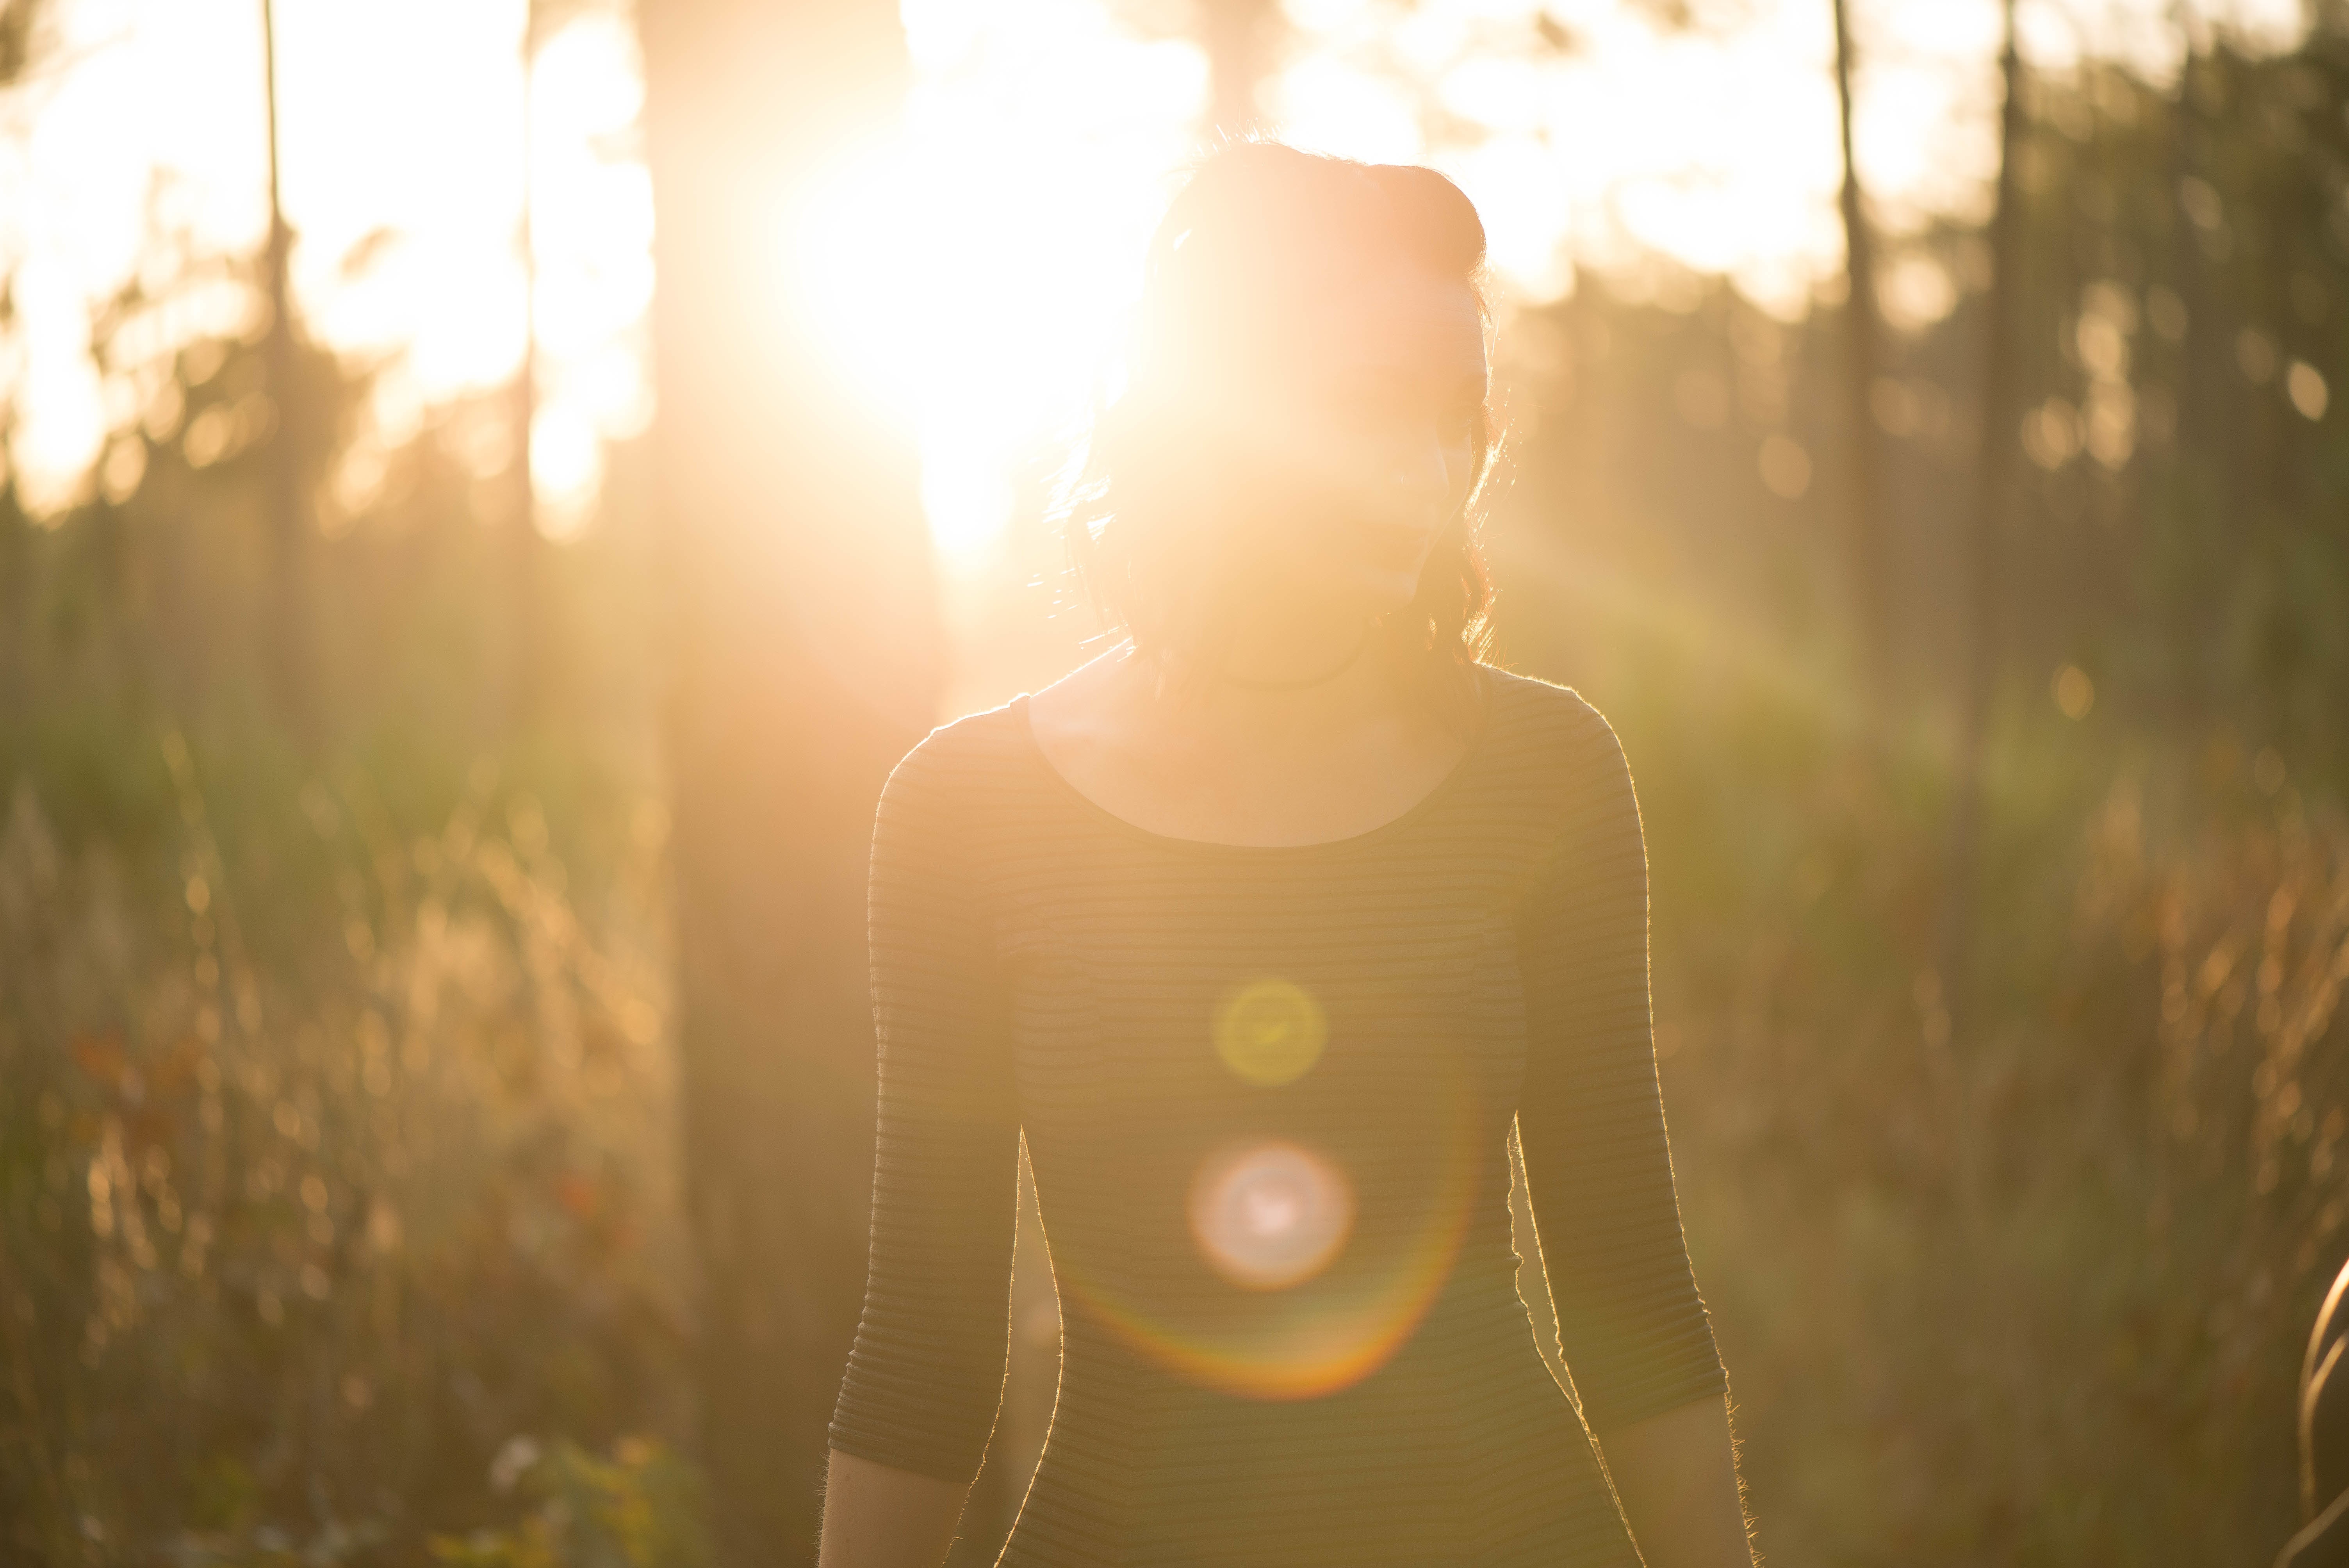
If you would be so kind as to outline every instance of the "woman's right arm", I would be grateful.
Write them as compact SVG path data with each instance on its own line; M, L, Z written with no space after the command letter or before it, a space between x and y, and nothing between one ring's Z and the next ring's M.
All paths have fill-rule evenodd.
M1008 1359L1010 1272L1017 1207L1019 1121L1012 1083L1009 1019L995 957L993 923L963 818L968 786L951 773L943 729L916 747L890 775L876 811L868 883L868 934L877 1055L878 1099L867 1283L862 1315L835 1408L820 1560L823 1568L937 1568L994 1426Z

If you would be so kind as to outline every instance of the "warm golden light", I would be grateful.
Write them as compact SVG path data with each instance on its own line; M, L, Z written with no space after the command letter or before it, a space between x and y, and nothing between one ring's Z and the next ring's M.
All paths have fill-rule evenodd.
M776 217L776 240L781 262L775 292L793 338L815 344L885 416L905 417L918 395L914 373L930 326L927 217L937 193L926 189L922 166L898 135L843 146L809 176L781 192Z
M341 351L395 359L378 379L361 446L388 450L411 438L438 403L512 377L523 347L522 155L528 142L538 401L564 408L540 434L543 521L560 532L583 522L602 471L582 445L636 435L651 414L641 327L651 287L649 183L634 147L642 79L628 17L616 5L568 8L538 45L524 139L521 0L420 0L410 5L279 0L285 212L296 234L294 286L309 331ZM954 563L991 547L1107 357L1169 174L1195 147L1208 86L1206 56L1189 38L1137 35L1117 10L1083 0L910 1L902 6L916 85L897 139L845 153L794 214L770 214L786 241L778 274L862 396L879 397L918 426L933 534ZM1570 290L1578 266L1599 267L1637 297L1659 257L1733 275L1748 297L1791 319L1841 262L1826 9L1775 0L1741 8L1736 25L1680 31L1615 0L1421 5L1401 18L1357 0L1289 0L1296 47L1264 95L1283 136L1347 156L1435 162L1478 201L1509 293L1537 301ZM0 169L0 206L44 215L17 228L24 355L0 375L24 418L11 450L36 513L68 503L119 423L87 344L87 310L139 269L140 215L157 180L201 251L253 253L265 226L256 11L240 0L197 0L149 9L127 30L106 5L60 0L58 43L78 67L42 86L20 160ZM1874 8L1875 58L1859 79L1863 174L1893 233L1981 208L1992 160L1995 6L1982 4ZM2026 52L2045 70L2116 57L2159 77L2174 65L2176 30L2167 0L2123 0L2056 26L2027 26ZM1885 280L1897 324L1912 328L1951 308L1955 291L1928 263L1897 257ZM2289 0L2242 0L2229 24L2261 46L2283 46L2302 24ZM1539 14L1573 46L1539 58L1489 44ZM2306 367L2290 384L2295 408L2322 418L2323 373ZM1418 111L1426 100L1476 135L1433 143ZM433 114L409 113L417 81L434 83Z

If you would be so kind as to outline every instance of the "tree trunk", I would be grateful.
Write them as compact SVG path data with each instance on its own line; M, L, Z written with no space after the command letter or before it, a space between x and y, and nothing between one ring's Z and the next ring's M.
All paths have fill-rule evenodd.
M912 442L859 403L832 356L789 325L795 286L772 240L811 171L894 116L902 98L905 53L894 9L873 0L823 0L784 6L743 0L647 0L639 14L647 81L647 142L657 210L654 463L674 588L666 734L673 800L686 1202L699 1260L699 1439L722 1558L735 1563L805 1562L812 1553L827 1421L861 1301L872 1162L873 1052L863 920L872 815L886 772L933 722L942 655Z
M2223 282L2217 286L2201 253L2202 240L2178 198L2188 179L2206 170L2200 148L2203 37L2189 0L2174 0L2170 14L2184 49L2169 125L2169 279L2186 312L2186 332L2175 351L2176 423L2169 446L2171 503L2163 523L2176 531L2180 563L2162 584L2162 613L2168 623L2165 641L2171 664L2162 686L2168 697L2166 717L2174 734L2191 734L2208 724L2215 708L2204 655L2214 645L2210 597L2198 589L2226 565L2214 543L2231 551L2237 542L2209 525L2224 475L2213 455L2224 451L2227 406L2234 400L2231 354L2220 351Z
M1973 515L1966 540L1959 693L1960 728L1955 760L1955 789L1946 847L1937 944L1937 967L1955 1029L1971 1021L1971 989L1967 984L1973 912L1973 863L1978 847L1989 711L1998 665L2003 530L2014 490L2014 457L2018 441L2016 308L2023 286L2021 201L2016 188L2018 159L2025 131L2021 63L2014 35L2014 0L2004 0L2002 66L2003 87L2000 164L1991 236L1992 274L1983 311L1984 352Z
M1844 167L1839 205L1847 243L1848 292L1845 311L1847 418L1849 429L1849 576L1861 656L1859 666L1872 728L1880 734L1890 717L1889 582L1881 453L1871 406L1872 390L1880 361L1874 253L1863 210L1862 191L1853 155L1852 45L1846 0L1832 0L1841 149Z
M550 675L543 541L537 524L533 459L533 425L538 402L535 293L533 72L540 22L539 0L524 0L519 52L521 73L520 112L521 186L516 242L523 282L523 342L511 396L513 423L507 516L497 520L504 553L506 624L502 640L504 662L497 719L498 733L509 735L542 717Z
M320 721L316 650L310 633L312 529L303 482L309 412L301 393L289 281L291 232L284 216L280 190L278 102L274 0L261 0L269 208L264 284L271 313L264 349L265 375L276 422L267 448L264 500L269 556L265 620L266 656L277 702L287 727L305 741L316 739Z

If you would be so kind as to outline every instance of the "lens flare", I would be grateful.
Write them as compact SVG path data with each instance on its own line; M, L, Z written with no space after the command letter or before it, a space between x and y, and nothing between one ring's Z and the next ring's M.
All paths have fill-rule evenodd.
M1198 1290L1157 1268L1139 1273L1123 1244L1056 1250L1053 1263L1065 1315L1094 1323L1174 1375L1237 1397L1280 1402L1327 1398L1371 1377L1410 1339L1445 1285L1467 1230L1477 1161L1471 1145L1478 1124L1466 1067L1449 1041L1434 1040L1426 1048L1435 1069L1414 1086L1410 1105L1377 1153L1388 1167L1403 1162L1424 1176L1406 1191L1381 1184L1377 1224L1371 1223L1369 1174L1340 1171L1329 1155L1274 1135L1210 1146L1217 1151L1184 1170L1168 1218L1191 1231L1188 1255L1215 1290Z
M1296 1080L1315 1065L1327 1039L1327 1025L1322 1007L1305 988L1281 978L1257 979L1234 992L1218 1009L1215 1023L1215 1042L1219 1057L1232 1072L1247 1083L1262 1088L1278 1087Z
M1227 1279L1250 1289L1273 1290L1297 1284L1322 1271L1344 1242L1353 1220L1353 1195L1344 1177L1330 1162L1295 1144L1270 1141L1227 1150L1204 1163L1191 1192L1190 1213L1193 1234L1206 1258Z

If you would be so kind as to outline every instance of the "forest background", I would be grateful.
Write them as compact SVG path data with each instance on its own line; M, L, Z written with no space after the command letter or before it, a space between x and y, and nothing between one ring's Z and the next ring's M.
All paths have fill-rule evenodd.
M652 194L647 426L582 438L552 407L530 286L507 314L517 368L385 424L401 353L341 349L300 307L301 243L275 197L279 69L266 70L268 222L256 246L208 245L158 186L131 270L75 319L104 428L63 478L36 462L28 342L60 326L32 302L19 208L0 302L0 1560L28 1563L706 1563L806 1558L832 1394L860 1297L871 1127L860 899L871 808L888 767L934 723L1055 678L1094 631L1044 518L1053 451L1040 444L975 544L916 476L947 465L852 387L840 320L775 320L776 277L745 262L741 212L901 100L911 71L898 15L869 3L533 0L515 30L529 59L594 22L638 48L645 96L599 131ZM2349 1241L2349 1060L2338 999L2349 972L2349 5L2315 0L2278 33L2189 3L2155 8L2152 56L2037 46L2092 22L2089 0L1989 5L1982 189L1930 220L1892 222L1852 170L1853 93L1899 8L1818 2L1839 176L1829 267L1777 291L1630 243L1509 303L1496 349L1510 462L1491 529L1503 662L1585 692L1626 739L1653 860L1658 1043L1692 1246L1730 1369L1759 1545L1770 1562L2263 1564L2299 1522L2292 1404L2302 1336ZM1493 139L1399 40L1439 5L1198 2L1102 8L1100 25L1199 60L1195 129L1284 129L1264 84L1338 40L1377 65L1438 162ZM1055 1312L1030 1209L1014 1294L1012 1383L956 1560L991 1559L1050 1416ZM55 0L0 5L8 136L90 60ZM1591 5L1474 7L1454 44L1490 58L1608 64ZM1734 30L1753 5L1624 2L1661 39ZM374 237L308 265L363 275L386 252ZM845 342L885 341L889 323L852 315Z

